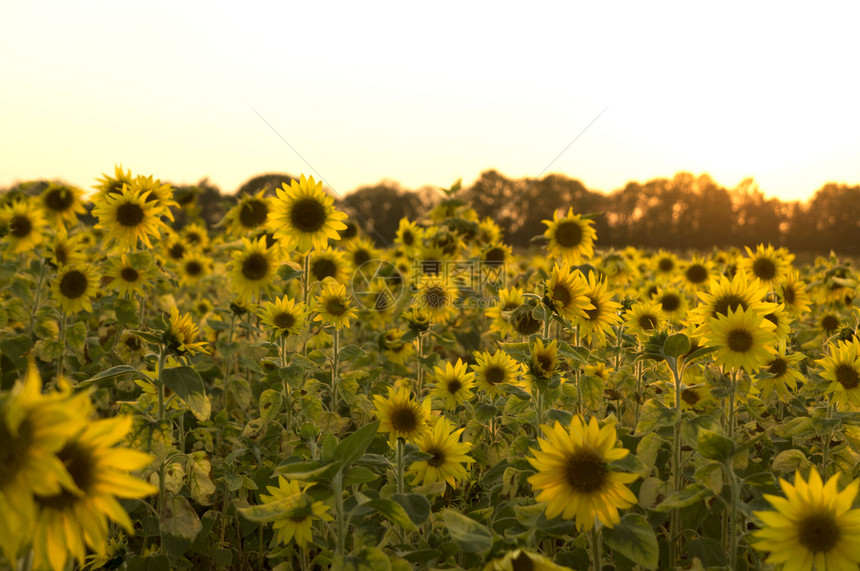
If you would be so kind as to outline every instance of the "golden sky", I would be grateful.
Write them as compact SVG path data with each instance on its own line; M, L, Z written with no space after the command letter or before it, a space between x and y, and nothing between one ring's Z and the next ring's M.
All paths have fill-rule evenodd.
M610 192L630 181L673 176L677 171L709 172L718 183L730 188L753 176L767 196L805 200L826 182L860 183L860 113L855 29L860 10L855 4L632 2L441 2L416 4L400 2L183 2L152 0L144 2L1 0L0 13L0 188L25 179L56 178L87 188L119 162L134 172L178 183L191 183L207 176L226 193L262 171L321 176L338 194L387 178L414 189L424 185L448 186L461 176L467 185L489 167L515 178L556 172L580 179L588 188Z

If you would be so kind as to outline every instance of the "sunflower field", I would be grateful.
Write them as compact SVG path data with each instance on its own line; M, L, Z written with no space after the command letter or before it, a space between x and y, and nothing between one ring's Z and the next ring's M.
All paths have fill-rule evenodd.
M609 569L857 569L860 565L860 352L857 272L849 261L832 255L800 265L790 251L767 244L707 252L601 250L591 217L561 204L529 251L513 252L494 220L480 219L452 186L438 205L419 220L402 219L394 243L379 246L311 176L269 192L246 193L213 229L202 222L193 199L178 201L170 184L120 168L99 179L92 194L54 182L39 193L6 193L0 205L0 567L24 570L110 569L369 570L452 569L504 570Z

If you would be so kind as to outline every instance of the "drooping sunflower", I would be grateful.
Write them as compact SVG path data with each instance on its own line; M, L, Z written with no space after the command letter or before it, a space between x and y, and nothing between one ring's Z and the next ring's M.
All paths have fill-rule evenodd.
M46 223L43 211L31 200L15 200L0 207L0 226L7 227L7 233L2 239L9 244L5 254L14 254L31 251L43 241L43 229Z
M708 330L705 336L709 344L718 348L714 355L714 361L731 369L743 369L751 374L770 361L775 353L776 337L774 333L775 326L757 311L738 308L736 312L729 308L727 315L719 314L708 319Z
M577 529L588 531L593 528L595 515L605 527L611 528L620 521L618 510L627 508L637 503L636 498L625 485L637 479L639 475L612 470L611 462L624 458L630 452L624 448L616 446L616 433L614 425L610 424L600 427L594 416L586 426L581 416L577 415L572 420L568 431L557 421L553 427L545 425L540 426L547 438L538 438L539 450L530 449L534 457L528 460L538 472L527 479L537 493L536 500L546 504L545 516L550 519L560 515L565 519L576 518Z
M414 357L415 353L415 347L413 343L403 341L404 330L397 328L387 330L381 337L380 342L387 361L401 365L404 365Z
M392 442L399 438L409 441L413 441L429 429L431 402L428 397L420 403L414 398L410 391L405 388L388 387L388 396L374 395L375 413L380 420L379 431L385 433L389 433Z
M802 315L810 310L810 305L811 301L806 290L806 284L801 280L798 270L790 269L783 278L780 283L776 285L776 291L777 295L791 315L796 317Z
M502 288L498 290L498 301L490 306L485 313L487 319L490 320L490 330L503 338L507 337L516 333L513 327L506 317L511 312L517 309L524 301L522 288L516 287Z
M759 244L754 253L749 247L745 247L748 256L741 260L741 269L751 276L757 278L768 288L772 288L774 284L779 283L790 269L794 256L783 248L776 249L771 245Z
M149 262L150 258L148 252L140 252L129 254L124 252L119 255L114 255L109 264L107 277L113 278L107 287L118 291L121 296L130 298L136 296L144 296L148 281L151 277L149 270Z
M40 193L40 199L44 212L49 220L65 225L74 226L78 221L77 214L84 214L86 210L82 201L83 193L81 189L57 183L51 183Z
M233 237L245 236L250 232L266 226L268 222L268 218L272 208L272 199L265 196L266 189L262 189L257 194L245 194L239 198L239 202L226 213L223 220L227 227L227 232Z
M559 367L558 342L554 339L546 345L541 337L535 337L533 342L530 347L530 359L528 363L528 367L529 373L533 379L548 379L553 376Z
M337 210L334 206L334 199L322 191L322 181L316 182L313 177L307 178L302 174L300 181L292 180L288 188L285 182L277 192L277 197L273 202L268 218L268 226L275 231L275 236L282 244L286 251L296 249L302 254L313 248L321 250L327 246L329 239L336 240L340 238L338 232L347 229L342 221L346 219L346 214Z
M93 265L83 264L81 265L69 265L59 268L51 287L55 299L63 311L67 314L77 313L84 310L89 312L93 311L91 301L98 291L99 283L99 276Z
M64 484L62 490L55 494L36 497L38 513L33 542L36 568L50 567L56 571L62 570L70 556L82 564L88 546L98 552L104 552L108 537L108 518L120 525L129 533L133 533L133 523L116 498L140 498L156 493L157 488L129 474L130 471L142 469L152 462L153 456L133 449L117 447L131 429L133 420L129 415L90 421L57 452L57 456L69 472L72 481Z
M523 570L540 571L572 571L570 567L562 566L555 563L550 559L540 554L523 549L518 548L507 552L501 557L492 560L486 564L482 571L519 571Z
M283 336L298 335L306 329L307 321L307 312L303 303L285 296L277 297L275 302L265 302L258 313L262 324L276 336Z
M149 248L153 247L151 238L161 238L161 232L169 229L161 217L167 214L167 209L157 201L149 200L149 194L134 186L130 187L124 185L119 192L113 192L94 198L93 215L99 218L99 222L93 227L104 229L106 233L106 244L115 243L118 248L128 250L137 248L139 241Z
M498 350L492 354L488 352L474 353L475 363L471 367L475 375L475 384L483 391L494 397L501 396L505 392L501 385L506 383L511 384L518 384L524 367L503 350Z
M855 547L860 544L860 509L852 508L860 484L860 480L855 479L839 493L837 486L841 474L834 475L824 484L817 470L813 467L806 482L798 471L795 476L793 485L781 478L779 483L786 497L764 494L765 498L775 510L752 512L762 523L762 528L753 532L752 546L761 551L769 552L765 562L780 565L784 570L801 571L843 569L857 569L860 565L860 552Z
M408 474L414 474L416 483L426 484L443 481L448 483L451 487L456 487L459 481L467 480L469 475L463 464L470 464L475 461L467 454L473 445L469 442L458 442L465 428L454 430L453 424L447 419L443 417L437 417L433 428L418 436L414 442L420 451L430 455L429 459L413 462L407 471Z
M311 501L304 494L312 484L302 484L296 480L290 480L278 475L278 486L267 486L268 495L261 493L260 497L264 505L276 503L286 509L294 508L299 512L276 520L273 525L278 542L285 545L294 540L302 550L312 541L313 526L314 520L333 521L333 517L329 512L329 508L323 501Z
M643 340L647 338L662 328L665 322L665 319L658 303L651 300L642 300L634 303L624 316L626 329L631 333Z
M580 270L572 271L569 266L560 267L555 264L545 285L544 302L565 319L572 320L584 316L587 309L594 309L586 295L587 283Z
M206 341L196 341L200 335L198 326L192 320L191 315L187 313L180 315L178 308L172 307L169 319L166 323L165 329L162 334L162 340L169 352L178 356L193 355L199 352L208 353Z
M475 374L468 371L466 363L459 358L453 366L450 362L446 362L444 367L434 367L436 379L435 387L431 392L431 396L443 400L447 409L452 411L458 406L471 399L474 395L472 389L474 384Z
M762 372L766 374L756 378L756 383L761 393L762 400L767 400L771 394L776 394L780 401L787 402L797 387L797 381L804 382L804 377L798 368L799 364L806 357L801 353L788 353L787 344L785 337L779 341L776 354L764 366Z
M331 278L338 282L344 283L347 279L348 273L348 266L345 255L340 251L329 247L321 250L314 250L311 254L309 262L309 269L312 281L316 281L321 282L327 278Z
M427 308L416 305L413 306L405 310L401 316L401 317L406 323L410 330L419 333L425 332L429 329L432 322L432 316L430 312Z
M543 326L543 321L534 318L533 313L537 305L529 300L518 307L509 314L508 320L514 333L523 337L527 337L540 331Z
M242 237L243 247L233 252L228 275L231 281L231 287L241 301L246 301L261 293L268 291L277 272L275 249L267 247L265 237L252 241Z
M832 395L832 401L841 404L849 403L854 406L860 406L860 342L855 336L851 341L841 340L828 344L829 354L815 362L822 370L821 377L830 382L825 392Z
M329 277L323 284L321 292L317 295L312 309L316 312L314 320L337 329L348 328L351 320L358 315L351 296L343 283L337 282Z
M586 289L584 294L592 305L592 309L585 309L584 315L576 318L574 322L579 328L580 335L586 343L590 343L593 339L602 344L606 342L607 334L614 336L614 327L621 322L620 312L622 307L619 303L613 300L611 295L608 291L608 285L606 281L597 277L594 272L590 272L586 281Z
M552 220L541 221L548 226L544 234L548 241L548 255L562 257L565 263L575 265L591 258L593 254L593 243L596 238L596 233L592 221L574 213L572 206L566 215L560 215L560 211L554 212Z

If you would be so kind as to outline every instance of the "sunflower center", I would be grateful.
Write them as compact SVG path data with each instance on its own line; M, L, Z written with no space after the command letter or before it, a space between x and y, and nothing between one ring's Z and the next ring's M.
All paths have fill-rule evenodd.
M87 277L84 273L78 270L72 270L63 275L60 282L59 289L62 295L69 299L76 299L84 295L89 284Z
M404 245L410 246L415 242L415 238L412 232L407 230L402 233L401 239Z
M539 353L534 357L537 363L540 371L544 373L549 373L554 369L555 363L553 356L545 353Z
M498 265L502 264L505 260L505 252L502 248L494 247L487 251L485 255L485 261L490 264L494 265Z
M462 382L458 379L450 379L447 384L447 389L450 394L455 395L462 387Z
M60 188L51 190L47 193L44 199L44 203L47 208L56 212L65 212L73 204L74 198L73 194L66 189Z
M774 375L774 377L782 377L787 371L787 362L780 357L776 357L773 361L772 360L766 371Z
M700 264L695 264L688 267L686 271L686 277L688 281L694 284L698 284L702 283L706 281L708 277L708 272L706 267Z
M136 227L141 224L144 218L144 212L141 206L135 203L129 202L125 202L118 207L116 211L116 221L121 225L127 227Z
M0 449L0 490L4 488L16 475L25 462L33 441L33 429L29 417L25 417L19 426L17 435L12 435L8 429L4 411L0 411L0 442L4 443Z
M745 312L748 308L747 303L741 298L734 294L728 294L715 301L713 311L714 315L720 314L724 315L728 315L728 310L730 309L734 312L736 312L740 306Z
M356 266L360 266L367 262L371 259L370 253L364 248L358 248L353 254L353 261Z
M576 222L572 221L565 221L558 224L555 234L555 238L559 245L565 248L575 248L582 242L583 236L582 230Z
M263 201L255 200L250 200L241 206L239 213L239 222L246 228L253 229L261 225L266 221L268 213L268 209L266 205Z
M203 273L203 267L199 262L195 260L190 260L185 265L185 273L190 276L197 276Z
M343 315L348 310L348 306L343 303L341 299L337 298L331 298L326 304L326 312L333 316L338 317Z
M745 353L751 349L754 343L752 334L747 329L732 329L727 336L727 345L731 351L739 353Z
M333 277L336 275L337 267L333 260L326 258L322 258L313 262L311 269L316 280L322 281L327 277Z
M58 264L63 265L67 263L68 257L68 253L66 248L63 244L58 244L54 249L54 256Z
M96 463L90 451L75 443L68 443L57 454L58 459L62 462L72 478L75 484L84 494L88 494L96 482ZM42 498L36 495L36 502L41 506L61 511L74 504L80 497L69 491L63 490L57 495Z
M174 260L178 260L182 258L185 252L185 247L181 243L177 243L172 245L168 251L169 256Z
M281 329L288 329L293 326L295 322L295 317L291 314L283 312L274 315L273 322L275 326Z
M681 304L681 300L679 296L673 293L666 293L661 297L660 302L663 310L667 312L673 312L678 310Z
M495 385L499 383L503 382L506 376L504 368L497 366L491 366L486 369L485 374L485 378L487 383L491 385Z
M754 275L763 280L768 281L772 280L776 274L776 266L772 260L765 258L759 258L754 261L752 268Z
M242 262L242 273L245 278L252 281L261 280L268 274L269 267L269 263L265 255L257 252L253 252Z
M697 391L692 389L683 389L681 393L681 397L684 402L691 406L694 405L700 401L700 397Z
M571 294L569 290L565 286L561 284L557 284L552 291L552 297L553 301L561 305L561 307L566 307L570 303L571 299Z
M640 316L638 320L639 327L644 331L650 331L656 328L658 323L657 318L653 315L649 314L645 314Z
M838 318L833 315L827 314L821 321L821 325L825 332L830 332L835 331L838 327L839 323Z
M836 381L840 383L846 390L850 390L856 388L860 382L860 376L856 370L851 365L843 363L836 367L835 372Z
M293 206L290 212L290 222L299 231L305 233L313 233L319 230L324 224L326 220L326 211L324 205L314 198L304 198L296 202Z
M531 559L524 551L520 551L519 555L512 561L512 567L513 571L534 571L535 567Z
M120 276L125 282L133 283L137 281L139 277L139 274L137 270L131 267L123 267L120 272Z
M202 238L200 234L192 231L186 234L186 238L188 242L194 245L202 243Z
M675 267L675 263L673 259L667 257L663 257L658 262L658 268L660 272L667 273L672 271Z
M391 414L391 422L392 428L396 431L409 433L415 430L418 426L418 419L414 411L407 406L406 406L393 410Z
M795 302L796 298L796 293L794 287L790 285L786 285L783 289L783 298L786 304L791 305Z
M564 475L567 483L574 492L585 495L591 494L600 490L606 484L608 473L605 464L598 453L588 448L582 448L572 453L564 467Z
M438 468L444 465L446 456L444 451L436 447L432 447L425 451L432 456L427 461L428 465L434 468Z
M130 336L124 342L126 347L132 351L137 351L141 349L141 343L139 338L135 336Z
M829 513L820 513L818 514L811 514L798 523L798 539L803 546L814 553L823 552L828 552L836 546L840 538L840 530L833 516Z
M17 238L25 238L32 232L33 226L29 218L21 215L15 215L12 219L9 228L11 235Z

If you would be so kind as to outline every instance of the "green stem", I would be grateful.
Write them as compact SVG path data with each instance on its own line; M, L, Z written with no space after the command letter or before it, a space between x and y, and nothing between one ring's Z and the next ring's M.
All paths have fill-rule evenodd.
M402 438L398 438L396 446L396 485L398 494L405 494L404 475L404 442Z
M672 456L672 467L674 491L679 493L682 488L681 451L681 388L682 372L678 371L677 363L669 362L673 377L675 392L674 406L677 417L673 427ZM676 508L671 511L670 518L669 551L669 567L673 568L677 565L678 543L681 533L680 509Z
M332 333L333 339L332 379L332 384L331 395L332 399L331 406L331 411L336 413L338 404L338 375L339 341L339 329L335 326Z
M28 332L29 337L33 335L37 318L37 314L40 306L42 285L43 284L46 264L44 259L42 259L40 265L40 272L36 288L33 308L31 316L31 320Z
M157 385L158 405L157 418L159 430L163 429L163 424L165 417L165 388L163 378L163 372L166 359L166 350L164 346L159 347L159 353L157 369ZM158 509L159 519L163 520L165 514L166 494L166 485L165 478L166 458L160 462L158 469L159 490L158 501ZM162 554L166 554L166 547L162 541L161 550Z
M596 524L592 529L589 534L591 546L591 554L594 571L602 571L602 544L601 531Z
M60 332L61 352L59 358L57 376L57 381L64 375L64 362L66 350L66 341L67 319L67 314L63 311L61 315L60 324Z
M737 516L737 510L740 499L739 495L740 491L737 477L734 472L732 458L729 458L724 464L730 491L730 499L728 529L729 539L729 565L731 569L737 569L738 541Z
M334 494L336 518L337 518L336 525L337 534L336 541L336 558L341 559L345 556L345 547L346 525L343 501L343 473L340 469L334 476L333 481Z
M422 359L424 356L424 333L419 333L417 340L418 347L417 354L418 361L417 378L417 389L416 398L421 399L423 389L424 373Z

